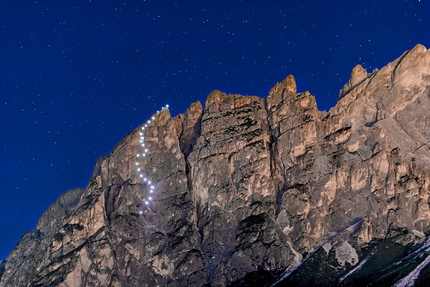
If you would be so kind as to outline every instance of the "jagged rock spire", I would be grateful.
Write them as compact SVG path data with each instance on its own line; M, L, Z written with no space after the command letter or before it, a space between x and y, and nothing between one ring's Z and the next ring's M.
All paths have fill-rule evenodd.
M269 94L276 93L284 91L288 93L295 93L297 92L297 88L295 79L293 75L288 75L282 82L278 82L270 91Z
M339 94L339 98L343 97L345 95L356 86L366 79L368 76L368 74L364 68L359 64L357 64L353 69L350 75L350 78L348 82L344 86L341 90Z

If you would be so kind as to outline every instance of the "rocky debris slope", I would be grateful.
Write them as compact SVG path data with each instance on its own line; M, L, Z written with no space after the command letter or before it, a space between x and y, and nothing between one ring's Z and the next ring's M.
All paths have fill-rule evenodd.
M355 67L347 84L341 89L338 104L328 112L318 111L314 97L308 92L297 92L294 78L290 76L274 86L265 98L225 94L216 90L208 96L204 107L196 102L183 114L171 119L168 109L164 108L122 140L107 157L99 158L87 188L67 191L40 218L35 230L25 234L8 258L0 286L231 286L303 284L400 284L418 283L428 273L426 268L430 228L430 52L423 45L418 45L384 68L368 73L360 66ZM406 266L401 273L395 266Z

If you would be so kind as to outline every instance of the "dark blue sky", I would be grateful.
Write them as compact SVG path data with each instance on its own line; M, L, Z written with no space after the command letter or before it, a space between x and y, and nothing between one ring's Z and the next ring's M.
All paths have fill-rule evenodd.
M169 104L173 115L184 112L191 103L198 100L203 101L214 88L229 93L265 96L273 85L291 73L295 76L299 91L309 90L316 98L320 110L327 110L335 104L340 89L347 80L353 67L360 62L369 72L387 64L418 43L430 47L430 0L388 1L361 0L357 1L94 1L21 1L11 0L0 3L0 78L1 82L0 113L0 259L4 259L27 229L33 230L37 219L62 192L75 187L85 187L97 158L108 154L119 140L164 105Z

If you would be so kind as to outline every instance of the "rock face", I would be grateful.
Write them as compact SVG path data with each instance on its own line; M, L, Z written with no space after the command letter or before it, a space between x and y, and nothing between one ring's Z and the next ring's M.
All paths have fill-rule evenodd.
M423 45L418 45L384 68L369 74L360 65L354 68L349 81L341 90L338 104L328 112L319 112L314 97L307 92L297 92L294 77L290 76L274 86L266 98L224 94L216 90L209 95L203 108L200 103L195 103L183 114L172 119L166 108L126 136L113 150L109 156L99 159L87 188L67 191L41 216L34 231L26 233L6 260L6 268L0 282L0 286L259 286L298 284L347 285L420 284L422 278L429 276L430 229L430 52Z
M0 281L2 276L3 276L5 269L6 261L4 260L0 260Z

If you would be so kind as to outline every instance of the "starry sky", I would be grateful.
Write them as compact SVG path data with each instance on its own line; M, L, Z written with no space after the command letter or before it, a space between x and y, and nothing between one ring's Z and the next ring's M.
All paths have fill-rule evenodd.
M419 43L430 48L430 0L386 1L362 0L240 1L28 1L3 0L0 4L0 214L0 259L4 259L25 232L34 229L37 219L60 194L71 188L86 186L97 158L108 154L118 141L168 103L173 116L184 112L191 103L199 100L204 103L206 96L216 88L224 92L264 97L275 83L281 81L289 74L295 75L299 92L309 90L316 98L320 110L328 110L335 104L340 88L347 82L352 68L360 62L369 72L382 67Z

